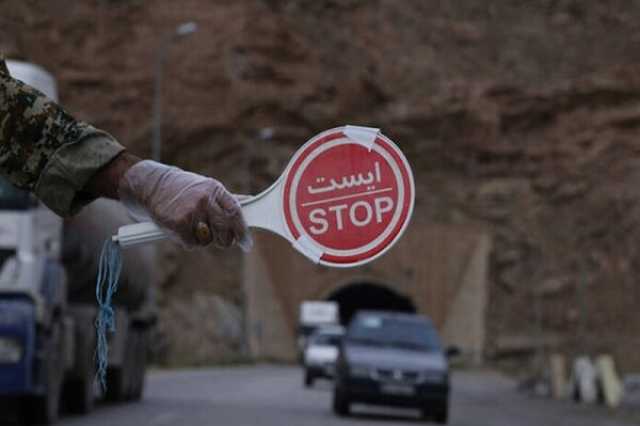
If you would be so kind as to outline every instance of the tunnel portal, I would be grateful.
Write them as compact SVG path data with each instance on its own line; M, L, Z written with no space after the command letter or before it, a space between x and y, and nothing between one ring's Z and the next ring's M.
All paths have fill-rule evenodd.
M368 283L355 283L339 288L330 294L327 300L337 302L339 306L340 317L340 321L343 325L347 325L355 313L360 310L379 310L403 312L416 313L416 308L412 301L407 297L400 294L388 287L384 285Z

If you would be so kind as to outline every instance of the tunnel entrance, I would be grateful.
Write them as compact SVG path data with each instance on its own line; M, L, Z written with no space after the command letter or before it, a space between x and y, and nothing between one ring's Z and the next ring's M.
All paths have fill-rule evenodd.
M347 325L355 313L360 310L380 310L404 312L415 313L416 309L410 299L383 285L367 283L356 283L339 288L329 295L327 300L337 302L339 306L340 321L343 325Z

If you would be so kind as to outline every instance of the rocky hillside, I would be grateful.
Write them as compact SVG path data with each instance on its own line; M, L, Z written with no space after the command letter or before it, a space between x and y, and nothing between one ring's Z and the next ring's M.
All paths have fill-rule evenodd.
M488 353L496 358L525 352L537 342L564 350L612 351L625 369L640 369L640 288L635 281L640 269L638 246L640 143L640 3L627 1L526 0L310 0L60 1L0 0L0 49L44 65L60 78L63 103L80 117L110 131L134 152L148 156L154 60L159 41L183 21L197 21L200 31L172 43L166 70L164 158L178 165L218 177L239 193L261 190L278 175L294 149L319 130L346 123L380 126L403 147L415 170L418 189L417 216L441 223L478 223L493 233ZM240 258L236 253L178 252L165 248L164 316L173 326L198 327L209 306L218 304L217 295L240 306ZM213 352L182 351L168 361L206 362L215 358ZM200 310L182 309L196 289L214 298ZM168 332L169 349L187 344Z

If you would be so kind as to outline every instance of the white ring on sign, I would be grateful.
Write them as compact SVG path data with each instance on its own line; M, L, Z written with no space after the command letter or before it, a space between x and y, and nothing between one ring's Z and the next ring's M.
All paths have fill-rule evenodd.
M320 146L307 156L299 166L292 180L289 199L289 205L293 223L300 234L308 237L314 245L315 245L326 254L343 257L360 255L375 248L383 242L395 228L401 217L404 203L404 187L402 174L396 162L386 150L375 143L372 148L385 159L393 171L398 191L398 201L395 207L394 214L389 224L381 234L375 239L364 246L357 249L345 250L338 250L324 246L310 236L299 219L296 202L296 198L297 188L303 172L305 171L309 163L319 155L329 149L342 145L357 143L348 138L344 137L329 142ZM388 144L393 148L395 146Z

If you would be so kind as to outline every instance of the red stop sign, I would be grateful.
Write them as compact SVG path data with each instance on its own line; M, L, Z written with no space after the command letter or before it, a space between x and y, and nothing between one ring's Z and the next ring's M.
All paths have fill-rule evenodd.
M409 222L413 207L415 190L410 166L402 153L392 141L380 133L374 133L368 140L352 136L345 126L324 132L311 139L292 158L286 176L283 194L283 208L286 225L294 240L304 249L316 252L320 263L332 266L354 266L365 263L384 253L402 234Z

